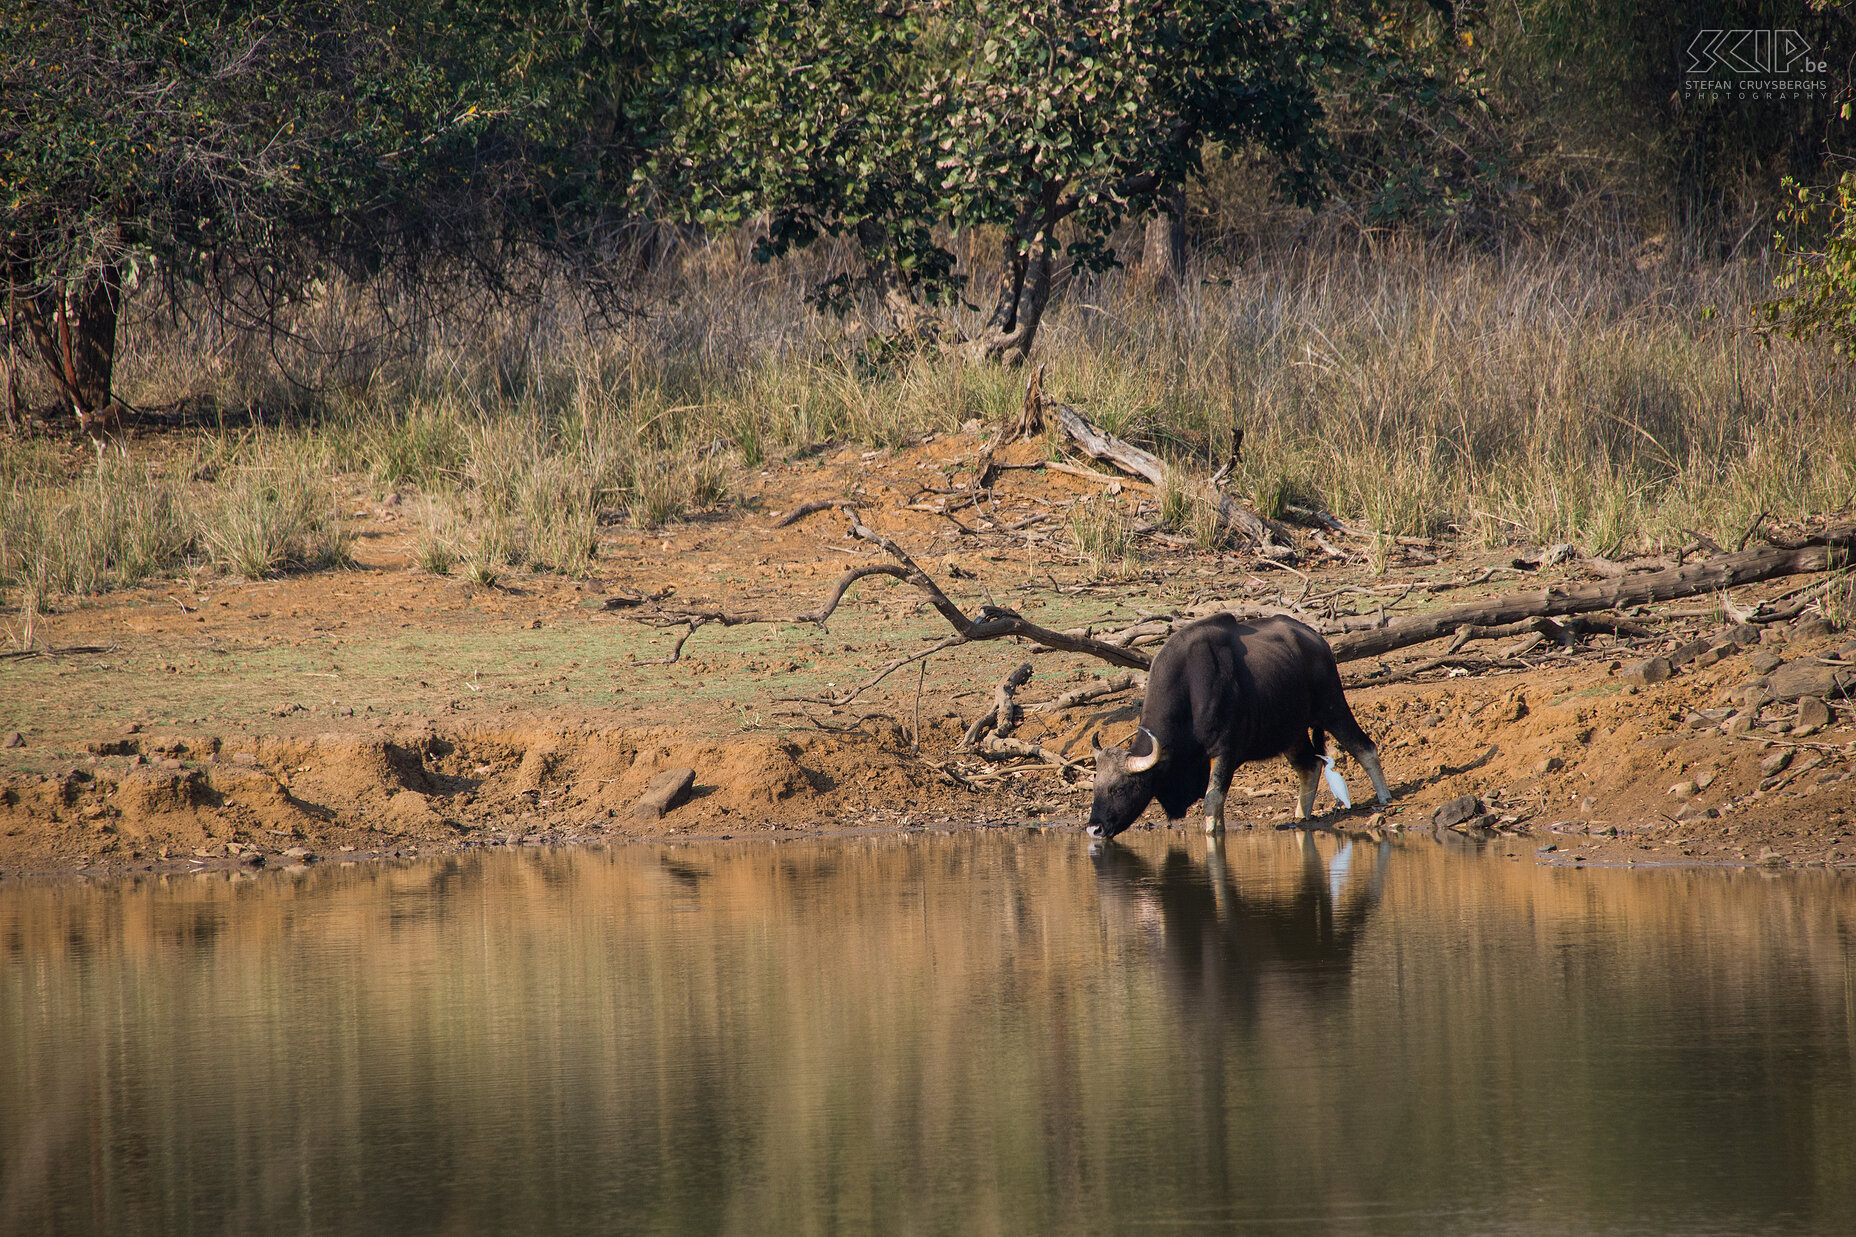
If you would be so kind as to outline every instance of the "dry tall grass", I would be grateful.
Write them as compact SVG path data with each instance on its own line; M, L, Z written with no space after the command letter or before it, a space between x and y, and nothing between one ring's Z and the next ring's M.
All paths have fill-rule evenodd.
M1157 296L1122 271L1070 283L1037 344L1048 391L1085 408L1106 427L1198 468L1225 457L1234 424L1246 433L1236 483L1268 514L1292 502L1314 503L1388 534L1458 533L1483 542L1572 540L1601 553L1699 532L1736 539L1760 511L1778 518L1846 508L1856 499L1856 382L1819 351L1784 342L1765 348L1743 328L1771 285L1765 263L1671 259L1641 271L1622 253L1524 248L1490 255L1370 238L1352 243L1271 243L1238 260L1197 257L1182 292ZM1015 409L1023 376L941 355L885 357L868 323L824 318L801 308L804 290L840 259L826 252L783 266L754 266L741 236L684 248L648 277L639 316L595 330L563 294L521 313L491 312L467 328L436 322L412 340L354 348L378 307L338 288L306 311L289 351L206 325L140 320L129 331L119 382L132 403L205 402L247 429L212 433L167 466L105 457L80 477L30 443L7 450L0 577L39 596L110 588L190 563L251 573L341 558L328 477L422 493L434 570L465 562L482 579L516 563L577 574L591 569L602 520L659 524L728 500L736 472L841 440L887 446Z

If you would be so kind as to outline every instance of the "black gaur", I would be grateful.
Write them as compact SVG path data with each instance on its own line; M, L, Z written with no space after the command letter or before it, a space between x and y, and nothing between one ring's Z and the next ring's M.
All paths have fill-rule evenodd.
M1095 794L1087 832L1104 839L1126 830L1156 798L1171 820L1183 817L1194 802L1204 798L1207 831L1222 829L1226 794L1237 765L1284 754L1301 777L1296 820L1310 817L1328 734L1357 759L1372 780L1380 804L1391 797L1373 744L1348 707L1334 654L1324 639L1310 628L1285 616L1245 620L1223 613L1188 624L1174 633L1154 658L1142 707L1141 733L1127 751L1114 747L1096 750Z

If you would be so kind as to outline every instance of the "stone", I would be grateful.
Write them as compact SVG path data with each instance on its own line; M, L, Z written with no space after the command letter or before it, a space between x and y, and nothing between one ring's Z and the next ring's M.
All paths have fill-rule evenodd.
M1829 725L1831 718L1830 710L1823 699L1812 696L1805 696L1798 699L1797 705L1796 726L1801 727L1821 728Z
M1686 800L1691 798L1698 793L1699 788L1694 781L1683 781L1671 786L1669 793L1680 799Z
M1768 650L1760 650L1752 655L1749 660L1749 665L1755 673L1763 675L1769 674L1783 664L1783 659L1777 654Z
M1710 650L1707 641L1696 639L1680 646L1667 655L1671 666L1679 667L1697 659Z
M1442 724L1445 719L1441 714L1431 713L1420 719L1419 726L1425 728L1434 728Z
M1534 769L1535 775L1543 775L1556 772L1564 767L1564 763L1559 757L1549 756L1536 763Z
M1705 770L1694 776L1693 780L1699 789L1706 790L1717 778L1718 774L1713 770Z
M1729 718L1723 725L1724 733L1732 735L1749 733L1754 723L1754 714L1742 711Z
M1808 640L1827 639L1833 634L1834 628L1828 619L1821 615L1810 615L1799 619L1793 626L1792 635L1793 640Z
M690 768L676 768L660 772L652 778L645 791L632 808L633 818L641 820L658 820L686 800L694 784L695 770Z
M1760 638L1760 629L1755 625L1748 623L1740 623L1726 629L1723 633L1723 637L1737 646L1743 647L1758 643Z
M1777 645L1787 643L1790 633L1788 629L1778 625L1769 625L1762 629L1760 635L1760 644Z
M26 747L26 741L21 731L15 730L7 733L2 745L7 749Z
M1622 670L1620 677L1627 681L1646 685L1660 683L1669 679L1674 671L1669 659L1657 657L1632 664Z
M1793 700L1807 696L1829 699L1847 695L1845 687L1856 687L1856 673L1831 666L1800 661L1786 664L1769 675L1768 688L1771 698L1778 700Z
M1790 764L1793 755L1791 749L1781 749L1762 760L1760 764L1760 771L1763 776L1772 776L1782 771Z
M1706 668L1717 663L1726 655L1725 651L1719 648L1710 648L1696 657L1694 663L1697 668Z
M1486 814L1485 804L1475 795L1471 794L1453 799L1443 804L1433 812L1432 823L1434 827L1454 828Z

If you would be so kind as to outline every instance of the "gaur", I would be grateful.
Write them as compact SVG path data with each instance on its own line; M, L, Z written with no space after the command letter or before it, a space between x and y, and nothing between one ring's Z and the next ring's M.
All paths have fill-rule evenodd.
M1310 817L1329 733L1369 774L1381 804L1391 798L1373 743L1359 725L1347 704L1335 657L1325 640L1310 628L1285 616L1246 620L1223 614L1192 622L1172 634L1153 661L1142 706L1140 733L1128 749L1097 749L1094 798L1087 832L1097 838L1110 838L1127 829L1156 798L1171 820L1183 817L1194 802L1204 798L1207 832L1223 828L1226 793L1237 765L1284 754L1301 777L1296 820Z

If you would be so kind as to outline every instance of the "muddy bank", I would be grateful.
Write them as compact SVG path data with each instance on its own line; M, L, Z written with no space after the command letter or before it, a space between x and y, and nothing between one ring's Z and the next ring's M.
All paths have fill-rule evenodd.
M334 856L428 853L473 846L1027 821L1077 826L1088 810L1087 779L1043 770L1006 774L957 751L961 718L952 712L925 725L919 751L907 725L891 719L850 719L842 732L695 734L670 726L612 727L590 717L506 726L466 724L252 736L148 731L137 725L86 741L86 752L42 773L10 773L0 788L0 873L113 872L213 864L290 864ZM1323 795L1320 827L1344 830L1449 830L1462 837L1532 833L1545 861L1715 862L1856 867L1850 812L1856 804L1856 731L1845 708L1782 695L1798 683L1845 673L1828 635L1787 645L1760 645L1652 684L1620 665L1354 691L1355 712L1380 742L1396 799L1383 811L1369 801L1345 812ZM1026 719L1021 736L1068 754L1126 736L1139 699L1131 690L1117 698ZM1280 828L1292 812L1292 775L1278 761L1241 768L1232 795L1241 827ZM693 769L692 786L662 814L637 808L656 777ZM1363 797L1366 779L1343 764ZM1163 826L1156 807L1143 825Z
M938 650L950 630L917 591L880 575L857 584L827 625L779 619L816 608L846 567L881 559L826 515L783 527L777 516L803 503L863 493L864 517L905 543L967 613L1005 604L1051 629L1133 632L1147 615L1258 607L1323 616L1402 613L1581 572L1578 558L1520 572L1513 548L1393 544L1380 556L1315 544L1294 574L1241 553L1204 553L1161 531L1112 577L1070 548L1053 513L1088 511L1124 483L1043 469L1027 454L982 509L948 512L980 440L964 434L892 452L845 450L815 462L763 469L727 517L669 529L602 529L599 575L512 574L492 589L420 570L406 503L354 488L355 568L266 580L188 579L69 604L40 618L41 651L0 665L0 877L431 852L481 845L1031 821L1077 825L1088 812L1087 773L962 752L959 739L1017 665L1033 666L1019 738L1071 758L1132 733L1140 683L1069 708L1037 708L1117 674L1105 663L1000 640ZM1729 618L1805 584L1777 579L1710 604L1636 608L1570 649L1535 642L1461 666L1425 666L1441 640L1400 665L1350 663L1349 677L1408 680L1351 691L1357 714L1380 743L1395 802L1339 811L1323 797L1321 827L1534 835L1543 860L1856 865L1850 830L1856 802L1856 642L1817 608L1757 625ZM1228 811L1250 828L1284 825L1293 806L1291 776L1281 761L1240 769ZM703 625L640 621L640 597L761 618ZM635 810L656 778L692 769L688 792L662 814ZM1157 500L1134 487L1120 502L1142 519ZM934 654L871 686L882 668L931 648Z

